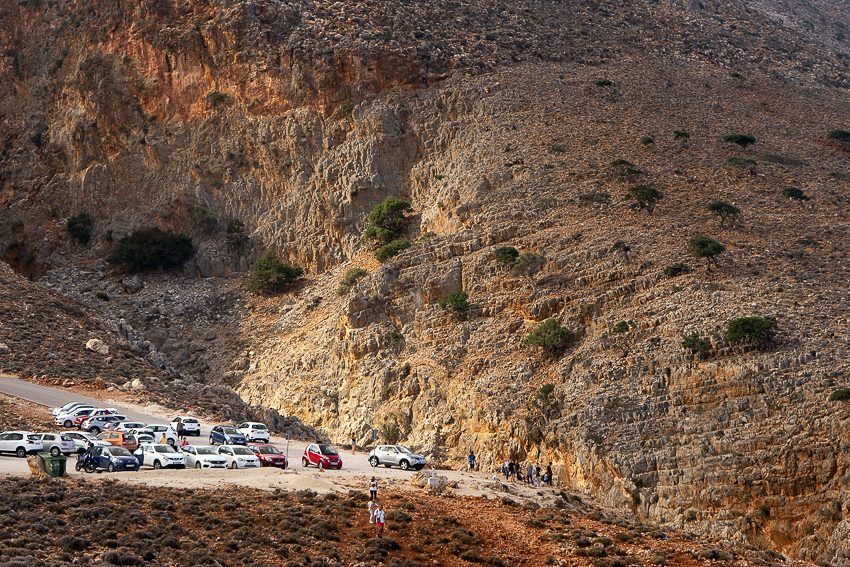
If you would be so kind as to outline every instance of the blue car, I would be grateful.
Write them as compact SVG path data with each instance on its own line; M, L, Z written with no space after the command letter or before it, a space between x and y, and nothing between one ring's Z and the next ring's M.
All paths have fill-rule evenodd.
M246 436L234 427L226 426L216 426L212 428L209 439L209 444L213 445L217 443L225 445L247 445L247 440Z
M139 468L139 463L135 456L124 447L116 446L111 446L107 447L95 447L91 448L91 452L95 460L97 468L101 469L105 469L110 472L121 471L137 471Z

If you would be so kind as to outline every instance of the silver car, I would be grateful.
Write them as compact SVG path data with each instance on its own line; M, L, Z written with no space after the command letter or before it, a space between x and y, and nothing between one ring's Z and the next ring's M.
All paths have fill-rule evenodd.
M403 470L413 469L420 470L426 466L426 459L421 455L415 454L406 447L401 445L380 445L371 451L369 459L370 466L377 467L380 463L386 467L398 466Z
M63 434L49 433L40 433L39 435L43 444L43 451L48 452L55 457L59 456L60 454L71 455L77 450L73 439L67 435Z

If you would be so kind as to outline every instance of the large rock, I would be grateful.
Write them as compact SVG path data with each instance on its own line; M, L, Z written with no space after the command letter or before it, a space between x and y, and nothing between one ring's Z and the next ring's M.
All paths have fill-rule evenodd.
M138 293L144 288L144 284L138 274L129 276L122 279L122 283L127 291L132 294Z
M91 339L86 343L85 347L89 350L105 356L109 355L109 347L100 340L98 339Z

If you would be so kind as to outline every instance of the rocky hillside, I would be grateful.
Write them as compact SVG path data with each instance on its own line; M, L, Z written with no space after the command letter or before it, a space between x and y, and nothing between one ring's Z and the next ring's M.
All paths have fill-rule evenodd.
M0 252L15 270L115 321L122 319L149 344L141 355L180 380L233 386L246 401L299 417L339 441L371 439L372 428L443 460L459 462L470 448L488 468L507 458L555 463L559 481L653 521L836 565L848 565L848 402L829 400L834 391L848 386L847 241L850 155L825 137L831 129L848 129L848 2L650 2L390 3L380 14L368 4L212 1L183 5L163 0L93 6L74 2L20 3L0 13L4 59L0 132ZM143 274L138 283L98 263L124 234L149 226L192 233L198 252L177 274ZM405 236L415 245L381 265L361 238L369 212L389 195L406 198L413 206ZM238 277L267 246L308 271L289 293L271 297L248 296ZM779 335L759 349L725 341L728 322L748 316L775 318ZM522 344L530 332L551 317L569 330L569 344L553 355ZM513 277L493 253L505 245L546 258L531 278ZM687 240L700 233L725 245L715 267L687 255ZM91 213L95 223L88 247L72 242L63 223L78 213ZM652 186L662 194L653 208L626 197L634 185ZM248 243L228 246L223 229L231 219L245 222ZM469 294L470 309L455 313L437 303L457 289ZM722 222L704 208L719 199L740 209L740 217ZM356 266L368 273L344 295L335 293L344 272ZM190 223L190 207L209 208L218 226ZM744 147L722 140L732 134L751 135L756 142ZM12 371L44 374L18 358ZM679 262L692 270L673 278L667 268ZM793 185L807 200L782 196ZM121 300L97 300L95 290Z

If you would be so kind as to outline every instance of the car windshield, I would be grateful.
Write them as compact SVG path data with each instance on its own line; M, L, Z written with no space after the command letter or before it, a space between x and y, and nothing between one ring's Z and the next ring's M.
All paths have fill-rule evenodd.
M152 443L155 441L153 437L149 435L139 435L138 438L138 442L141 443Z
M122 447L115 446L110 448L110 452L111 452L113 456L127 457L131 457L133 456L126 448Z
M171 446L167 445L159 445L155 446L155 451L159 453L176 453L176 452Z
M279 450L276 448L272 446L263 446L258 448L260 453L263 454L281 454Z
M234 454L239 455L244 455L253 456L253 452L250 450L244 447L234 447L233 450Z
M123 423L123 427L130 429L130 428L139 429L144 428L146 424L133 422Z
M233 427L223 427L222 429L224 434L232 435L241 433L238 430Z
M197 447L196 450L198 455L213 455L217 454L216 452L213 448L209 447Z
M408 454L412 454L412 451L406 447L404 446L399 446L401 445L395 447L400 451L400 452Z
M338 453L334 447L330 445L326 444L320 444L319 447L320 453L324 455L337 455Z
M251 427L252 429L265 430L267 429L267 426L264 424L252 424Z
M198 422L196 419L192 418L187 418L183 419L183 421L184 424L197 424Z

